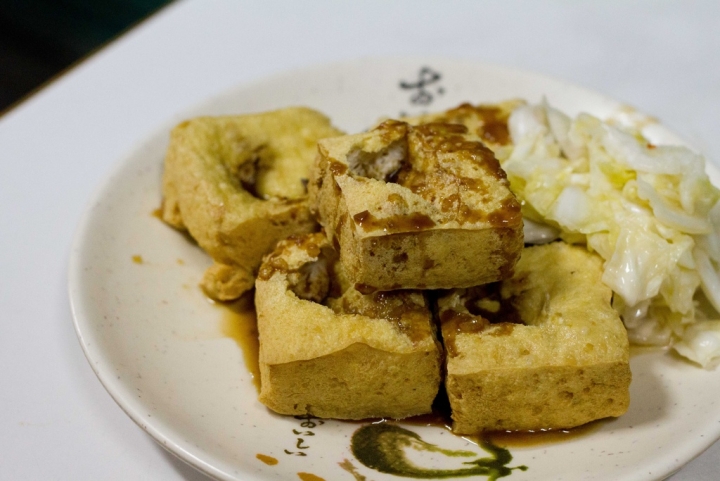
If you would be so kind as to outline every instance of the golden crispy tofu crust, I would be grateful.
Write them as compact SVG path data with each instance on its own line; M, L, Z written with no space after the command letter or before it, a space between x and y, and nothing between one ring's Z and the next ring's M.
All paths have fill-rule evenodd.
M334 259L335 253L322 233L316 233L281 241L274 252L265 258L256 283L256 304L260 345L261 402L278 413L298 415L309 414L323 418L357 419L385 417L401 418L430 412L440 381L441 348L435 336L435 329L425 296L417 290L363 295L352 288L344 289L343 275Z
M447 123L464 125L469 132L479 137L482 142L492 150L495 151L511 143L507 122L510 115L514 109L526 103L524 100L513 99L493 104L485 104L473 105L469 103L464 103L454 108L441 112L426 114L421 116L402 118L402 120L412 125L420 125L430 123Z
M626 331L617 313L610 305L612 291L601 282L602 268L601 259L582 248L558 242L524 249L513 278L491 286L451 291L437 301L442 335L448 355L446 363L447 373L445 384L452 410L453 431L460 434L473 434L486 430L522 430L548 428L571 428L599 418L622 415L628 409L631 374L629 367L629 349Z
M400 121L387 121L369 132L319 141L319 152L310 183L311 202L328 237L339 251L342 263L355 287L366 291L405 288L433 289L472 286L510 277L523 245L522 219L519 204L509 189L507 179L493 153L462 125L434 123L414 127Z
M282 110L252 115L196 118L182 123L172 131L163 174L163 220L180 229L185 229L217 263L205 275L202 285L209 297L220 300L234 299L253 286L254 276L264 255L272 250L276 242L293 234L310 232L316 229L316 223L309 211L305 187L317 149L317 140L341 134L323 114L306 108L288 108Z
M520 430L574 427L596 419L623 414L628 409L630 380L628 340L623 324L610 305L611 291L601 283L601 259L582 248L556 243L523 249L521 209L493 152L509 152L508 115L523 102L514 100L492 105L461 105L448 111L383 123L367 133L342 136L322 114L302 107L252 115L193 119L177 126L172 133L163 175L163 221L192 235L215 261L201 280L203 289L213 299L231 301L254 286L259 335L260 401L276 413L341 419L402 418L430 412L443 376L452 411L454 433L475 434L487 430ZM426 294L416 289L452 289L438 294L437 309L444 346L440 345ZM315 233L318 218L324 233Z

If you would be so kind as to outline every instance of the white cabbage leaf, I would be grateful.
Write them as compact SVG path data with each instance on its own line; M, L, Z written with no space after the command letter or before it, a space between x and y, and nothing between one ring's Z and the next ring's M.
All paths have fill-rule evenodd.
M513 112L507 123L514 147L500 160L513 189L521 202L526 224L526 243L544 243L559 237L569 242L585 244L605 260L603 282L614 290L613 304L622 316L632 343L654 345L673 345L680 354L704 366L720 355L720 327L698 309L698 293L702 290L712 306L720 312L720 191L711 184L706 174L703 157L682 146L652 145L637 131L610 124L586 113L573 119L544 103L537 105L523 105Z

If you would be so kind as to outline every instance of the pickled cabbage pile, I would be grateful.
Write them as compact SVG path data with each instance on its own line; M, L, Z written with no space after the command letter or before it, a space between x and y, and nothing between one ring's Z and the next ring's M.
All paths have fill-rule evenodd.
M712 185L706 173L704 158L685 147L650 144L636 128L608 123L585 113L573 119L544 103L519 107L511 115L508 124L513 146L497 153L514 191L522 204L526 227L526 243L543 243L559 237L568 242L585 244L604 259L603 282L613 289L613 304L624 320L631 342L644 345L671 345L681 355L704 366L720 355L720 219L720 191Z

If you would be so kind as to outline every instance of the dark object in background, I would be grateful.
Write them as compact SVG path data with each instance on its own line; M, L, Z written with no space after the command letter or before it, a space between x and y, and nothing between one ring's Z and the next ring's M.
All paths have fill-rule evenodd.
M0 0L0 113L64 69L114 38L127 29L170 2L168 0Z

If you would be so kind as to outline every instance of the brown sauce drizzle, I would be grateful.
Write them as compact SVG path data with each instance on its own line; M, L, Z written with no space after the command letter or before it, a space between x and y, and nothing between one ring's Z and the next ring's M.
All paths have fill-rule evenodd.
M478 223L482 223L488 220L488 214L482 210L476 210L472 209L466 204L462 204L458 210L458 221L462 224L471 223L473 224Z
M507 181L507 173L502 169L498 160L494 155L486 155L492 152L487 148L484 153L483 160L486 171L498 180L503 181Z
M273 252L262 265L258 273L258 279L263 280L267 280L271 278L276 272L286 272L289 267L287 263L283 258L279 257L278 252Z
M259 392L260 387L259 344L256 313L254 306L254 289L236 301L228 303L217 303L213 304L222 309L221 330L223 335L234 340L241 349L245 364L252 378L253 384Z
M362 294L367 295L375 293L378 289L374 287L363 283L355 283L354 288Z
M439 168L434 174L434 176L422 171L415 170L409 168L401 171L398 174L398 184L408 189L412 192L431 202L435 200L436 191L433 186L437 182L436 177L442 172Z
M388 144L401 138L406 136L409 125L407 123L399 120L390 119L383 122L374 129L380 133L383 141Z
M346 173L348 169L347 165L335 160L331 160L330 162L329 169L332 173L334 176L338 176L342 175Z
M479 316L474 316L467 313L462 313L452 310L446 310L441 313L440 320L443 327L443 340L447 353L451 357L456 357L458 353L455 341L457 334L466 333L479 333L485 330L489 325L489 321Z
M510 447L530 447L555 443L563 442L583 437L598 430L608 419L589 422L583 425L567 429L544 429L520 431L489 431L476 436L463 436L474 442L490 441L494 445L507 448Z
M486 183L483 179L479 178L472 178L463 176L458 178L458 184L461 191L469 191L481 194L487 195L488 191L488 187Z
M366 210L352 216L355 223L359 226L366 232L371 232L381 230L387 233L395 233L428 230L437 224L428 216L420 213L412 213L408 215L393 216L386 218L377 218Z
M454 357L458 355L455 339L458 334L487 332L490 336L506 336L511 335L516 325L524 323L519 313L515 307L511 299L502 299L500 293L500 282L489 284L466 289L462 296L464 307L467 312L459 312L452 309L445 310L440 312L440 320L442 327L443 340L449 356Z
M507 145L510 141L509 129L507 123L508 115L496 107L478 106L474 109L483 120L483 124L478 130L478 135L485 140L491 143L502 145Z
M402 207L408 207L407 203L404 198L400 195L396 193L393 193L389 195L387 200L392 203L398 205Z
M465 294L466 298L464 305L471 314L485 318L491 324L507 323L518 324L524 324L519 313L514 305L512 298L508 299L502 299L500 291L501 282L497 282L467 289ZM491 305L497 305L499 309L495 310L488 307Z
M492 143L495 143L501 145L507 145L509 142L509 131L506 122L494 122L483 125L479 130L479 135L484 139Z
M258 453L257 455L256 453L256 458L267 465L274 466L272 465L277 465L279 461L275 458L274 457Z
M297 474L299 478L303 481L325 481L325 479L311 473L302 472L298 472Z
M491 191L485 179L461 175L453 165L442 158L444 154L451 154L459 162L481 169L487 175L507 184L507 178L493 152L480 142L466 139L468 128L461 123L433 122L415 126L409 126L401 122L393 121L381 125L376 129L392 131L392 141L401 133L408 138L408 161L403 162L399 170L394 173L391 181L397 183L434 204L444 213L450 216L442 222L455 218L461 223L488 223L496 228L521 223L520 205L512 195L502 201L501 207L492 212L466 204L462 200L461 192L473 192L479 194L485 202ZM438 223L426 214L416 213L380 218L367 210L353 216L356 226L360 226L365 232L381 230L387 233L411 232L434 228ZM468 104L463 104L443 118L449 121L469 115L481 116L484 125L496 141L502 137L501 131L506 127L507 116L501 109L490 107L473 107ZM328 168L335 176L348 173L348 165L330 158ZM406 207L408 203L398 194L390 194L387 201ZM403 127L396 132L395 127Z
M461 146L467 141L461 136L468 133L467 127L461 124L456 124L444 122L430 122L412 128L413 130L420 134L428 144L439 148L448 149L453 152L452 146Z
M371 302L359 304L351 303L344 299L342 305L341 312L345 314L355 314L364 316L374 319L382 319L392 322L401 333L406 335L413 343L422 341L432 334L429 329L431 315L424 297L422 302L417 303L417 298L413 298L413 291L396 291L386 292L376 292L366 295L371 296Z
M454 109L447 111L441 120L447 122L462 123L467 119L471 117L476 117L480 119L482 124L477 130L477 135L484 140L490 143L501 145L506 145L510 143L509 129L507 124L509 113L495 106L484 106L482 105L474 106L468 103L464 103Z
M292 235L287 238L286 242L291 242L295 244L299 249L305 250L310 257L317 257L321 254L321 249L318 244L318 242L321 242L317 236L313 235Z
M449 196L445 197L441 202L440 208L442 212L446 213L456 209L458 205L459 205L461 201L459 193L454 193Z
M500 208L488 214L487 219L490 224L496 227L505 227L509 225L517 225L522 222L522 216L520 204L514 196L510 196L503 200Z
M520 205L510 193L498 209L491 212L463 202L462 192L470 192L478 194L485 202L489 201L490 187L485 179L460 174L452 164L448 165L442 159L443 154L452 154L460 163L482 169L488 177L492 177L503 184L507 184L507 176L492 151L479 142L467 140L465 136L467 129L463 124L441 123L429 123L414 128L410 131L409 150L411 158L418 160L406 163L398 174L397 182L430 202L435 203L442 212L455 217L461 224L470 223L490 223L493 227L506 226L512 223L519 224L521 220Z
M284 250L288 243L293 243L299 248L306 251L310 257L317 257L321 254L321 249L318 245L321 234L309 234L305 235L292 235L285 240L280 242L272 253L267 258L260 267L257 278L261 280L268 280L277 272L287 272L289 269L287 262L282 258Z

